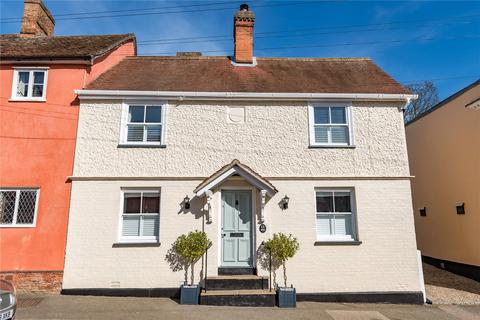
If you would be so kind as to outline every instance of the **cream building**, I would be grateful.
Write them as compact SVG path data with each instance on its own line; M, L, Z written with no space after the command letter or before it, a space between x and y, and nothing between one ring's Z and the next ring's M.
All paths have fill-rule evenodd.
M454 272L480 281L480 241L478 237L480 233L480 79L438 104L427 113L408 124L406 130L411 171L414 178L412 184L417 242L425 261Z
M381 301L423 303L421 274L418 263L410 188L410 176L403 120L402 109L413 96L368 59L282 59L253 57L251 33L238 31L253 26L253 13L243 10L235 14L236 41L246 41L250 51L236 48L236 57L204 57L196 55L127 58L84 90L78 91L81 102L72 189L70 215L63 289L65 293L158 295L175 295L183 281L183 272L173 272L166 257L174 241L180 234L195 230L205 230L213 244L204 258L197 263L197 278L205 285L205 276L249 274L268 277L269 271L256 254L263 242L277 232L292 233L300 243L299 253L288 262L288 281L295 286L299 300L340 301ZM283 283L282 272L277 272L276 283Z

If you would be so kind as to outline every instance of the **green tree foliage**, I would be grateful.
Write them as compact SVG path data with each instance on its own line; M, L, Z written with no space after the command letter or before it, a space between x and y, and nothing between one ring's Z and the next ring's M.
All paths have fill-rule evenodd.
M197 261L202 257L206 250L210 247L212 243L208 238L206 233L202 231L194 231L187 234L180 235L176 240L173 246L175 252L178 256L180 261L183 265L185 272L185 282L187 282L187 276L189 267L191 270L191 283L193 286L194 280L194 266Z
M275 233L272 238L265 242L265 248L271 252L272 259L281 264L283 268L284 278L284 286L287 287L286 261L291 258L296 254L299 249L299 244L297 239L290 234L288 236L283 233Z

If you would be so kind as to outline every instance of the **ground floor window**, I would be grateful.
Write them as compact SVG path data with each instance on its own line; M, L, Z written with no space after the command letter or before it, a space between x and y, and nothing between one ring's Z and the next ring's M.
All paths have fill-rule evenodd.
M317 240L322 241L350 241L355 240L355 220L353 206L353 190L334 190L316 189L316 224Z
M137 190L123 190L123 204L120 233L120 242L158 242L159 238L160 195L160 190Z
M0 227L30 227L35 226L37 211L39 189L0 189Z

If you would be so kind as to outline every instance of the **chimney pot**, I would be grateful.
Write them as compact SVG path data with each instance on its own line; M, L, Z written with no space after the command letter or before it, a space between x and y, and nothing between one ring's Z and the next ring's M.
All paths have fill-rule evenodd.
M241 4L239 10L235 13L234 18L234 62L242 64L253 64L253 31L255 19L254 13L248 9L248 4Z
M21 27L20 34L25 37L44 36L53 36L55 21L52 15L48 9L45 5L42 0L24 0L24 14L22 19L22 23Z

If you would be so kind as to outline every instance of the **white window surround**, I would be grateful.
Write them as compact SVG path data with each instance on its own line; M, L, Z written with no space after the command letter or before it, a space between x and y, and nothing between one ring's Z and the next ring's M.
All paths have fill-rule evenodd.
M120 139L119 146L145 146L160 147L165 146L166 136L167 114L168 105L166 101L144 100L130 100L126 101L123 101L122 105L121 126L120 135ZM128 124L129 110L130 106L157 106L161 107L161 122L153 124L151 125L161 125L161 142L135 141L127 141L128 131Z
M322 242L357 242L358 240L357 221L357 217L355 201L355 192L354 188L327 188L319 187L314 189L315 209L315 229L316 237L317 241ZM328 216L332 216L336 214L339 215L351 215L351 225L352 235L319 235L317 227L317 221L318 217L323 215ZM351 194L350 195L350 202L351 212L317 212L317 192L347 193Z
M309 103L308 107L309 129L309 142L310 146L315 147L354 147L354 142L352 120L352 105L351 101L345 102L313 102ZM321 107L325 108L330 107L345 107L346 122L345 126L348 127L347 134L348 132L348 143L319 143L315 141L315 134L314 111L314 107ZM326 124L326 126L337 126L342 124Z
M15 197L14 210L12 219L12 223L6 224L8 223L0 223L0 228L31 228L36 227L36 224L38 212L38 207L40 192L40 188L24 188L19 187L15 188L0 188L0 192L15 192ZM18 213L20 197L20 191L31 191L36 192L33 216L33 220L32 223L18 223ZM5 209L0 208L1 211ZM2 201L0 196L0 202Z
M9 101L30 101L45 102L46 98L48 78L48 67L14 67L13 73L11 99L10 97ZM19 80L19 72L29 72L28 92L26 96L21 96L17 95L18 84ZM43 87L42 96L36 97L33 96L34 75L32 74L35 72L44 72ZM40 83L36 83L37 85Z
M124 244L154 244L159 243L160 235L160 226L161 188L152 187L148 188L135 188L131 187L129 188L121 188L120 206L120 210L118 232L117 243ZM157 223L157 236L142 236L144 237L124 236L122 235L123 231L124 214L125 195L129 193L148 193L158 193L159 197L159 212L155 213L137 214L138 215L133 214L130 216L158 216Z

